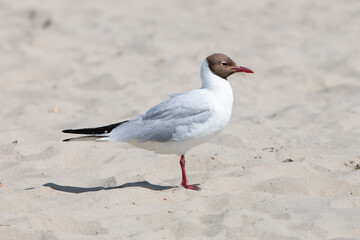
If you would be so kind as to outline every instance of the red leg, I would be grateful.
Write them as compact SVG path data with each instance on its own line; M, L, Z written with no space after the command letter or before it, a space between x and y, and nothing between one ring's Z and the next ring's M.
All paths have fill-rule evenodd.
M201 190L201 189L198 184L189 185L187 181L186 173L185 168L185 160L184 155L182 155L180 160L180 164L182 173L182 179L181 186L182 186L187 189L190 189L198 191Z

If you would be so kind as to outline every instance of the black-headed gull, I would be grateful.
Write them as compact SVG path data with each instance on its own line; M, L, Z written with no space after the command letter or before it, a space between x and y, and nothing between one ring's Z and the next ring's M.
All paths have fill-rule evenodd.
M201 66L201 72L202 88L185 93L171 95L169 99L151 108L144 114L138 117L125 121L105 126L94 128L73 129L63 130L64 133L83 134L88 135L83 137L66 139L63 141L77 140L90 140L116 142L127 142L135 146L163 154L177 154L181 156L180 163L182 174L182 179L181 186L187 189L200 190L199 184L190 185L187 180L185 168L185 160L184 156L188 150L200 144L204 143L217 134L228 124L232 113L233 101L233 94L232 89L227 79L231 75L237 72L253 73L253 71L245 67L238 66L232 59L225 55L220 53L216 53L209 56L204 60Z

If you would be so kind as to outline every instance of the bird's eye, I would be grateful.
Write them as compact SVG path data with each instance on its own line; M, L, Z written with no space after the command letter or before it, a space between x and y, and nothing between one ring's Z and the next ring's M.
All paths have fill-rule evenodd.
M227 66L229 64L226 62L221 62L222 67L223 66Z

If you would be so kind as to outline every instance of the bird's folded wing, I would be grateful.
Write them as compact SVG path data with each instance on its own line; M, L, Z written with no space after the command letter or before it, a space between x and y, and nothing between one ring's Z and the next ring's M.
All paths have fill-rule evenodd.
M157 119L166 120L172 119L176 120L186 118L190 118L197 115L211 110L211 105L208 104L208 102L203 100L204 97L202 95L190 94L192 92L188 92L190 93L172 95L169 99L155 106L150 109L143 115L142 114L142 119L147 120L159 120Z
M143 115L130 121L122 126L120 126L111 134L111 138L116 139L120 141L125 140L135 139L140 142L153 141L164 142L174 140L181 140L176 136L181 136L185 138L191 137L192 132L193 132L210 118L212 113L212 107L204 98L201 94L188 94L178 94L163 102L151 108Z

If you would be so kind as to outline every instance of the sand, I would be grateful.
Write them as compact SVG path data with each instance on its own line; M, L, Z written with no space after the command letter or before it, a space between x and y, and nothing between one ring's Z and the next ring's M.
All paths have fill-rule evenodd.
M0 239L207 239L348 239L360 239L360 30L360 1L204 1L74 1L8 0L0 2L0 184ZM201 183L202 191L198 192L180 188L181 176L178 156L157 154L123 143L61 142L70 135L61 134L61 129L99 126L135 117L174 93L183 92L200 87L199 68L204 58L215 51L230 55L237 63L255 70L255 75L240 74L229 77L235 97L232 119L224 131L208 143L192 149L186 156L188 177L191 183Z

